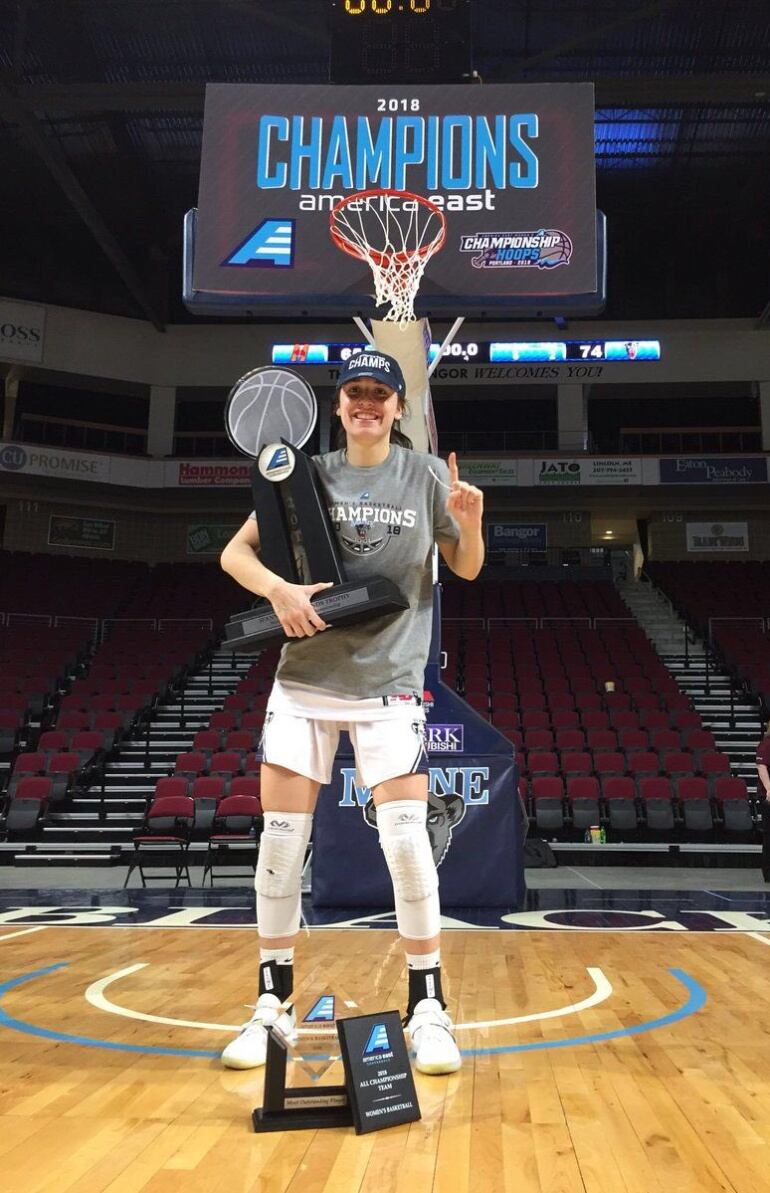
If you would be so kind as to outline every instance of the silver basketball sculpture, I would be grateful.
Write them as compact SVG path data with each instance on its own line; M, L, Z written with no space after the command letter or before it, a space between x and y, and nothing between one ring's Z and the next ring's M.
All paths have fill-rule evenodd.
M301 376L288 370L265 365L242 376L228 395L225 416L225 425L228 436L236 449L255 460L263 446L285 440L299 449L307 442L315 426L317 417L317 404L314 392Z

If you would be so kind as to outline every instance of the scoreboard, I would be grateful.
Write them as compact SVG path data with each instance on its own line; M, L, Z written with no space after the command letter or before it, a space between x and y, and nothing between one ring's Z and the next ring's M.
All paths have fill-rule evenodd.
M335 84L460 82L471 75L471 39L470 0L332 0L330 77Z
M661 346L658 340L601 340L498 342L455 341L444 350L443 358L467 363L490 364L503 363L657 361L661 360ZM314 343L272 344L272 363L278 365L341 365L352 356L366 349L367 345L360 343ZM440 350L440 343L431 343L428 358L432 364Z

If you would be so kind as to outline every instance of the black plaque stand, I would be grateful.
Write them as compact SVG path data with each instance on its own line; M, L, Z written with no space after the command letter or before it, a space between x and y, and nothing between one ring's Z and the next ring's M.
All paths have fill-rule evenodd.
M263 1106L253 1111L252 1119L255 1132L352 1126L358 1135L415 1120L421 1117L400 1017L397 1010L337 1020L337 1027L345 1076L345 1085L313 1087L286 1087L287 1042L275 1028L267 1028L268 1037Z
M272 1028L267 1028L268 1039L263 1100L263 1106L253 1111L252 1119L255 1132L264 1132L280 1130L311 1129L353 1125L353 1115L349 1102L346 1086L308 1087L286 1088L287 1043L278 1031Z
M407 609L408 604L392 581L383 576L375 576L365 581L347 581L322 486L312 459L283 440L283 444L294 457L294 467L289 477L276 481L265 479L256 463L252 470L252 493L259 526L260 543L259 556L266 567L290 582L304 584L332 581L334 587L317 594L312 602L321 617L331 626L344 625ZM270 603L261 599L254 608L231 618L225 626L224 648L243 653L259 650L273 641L288 641Z

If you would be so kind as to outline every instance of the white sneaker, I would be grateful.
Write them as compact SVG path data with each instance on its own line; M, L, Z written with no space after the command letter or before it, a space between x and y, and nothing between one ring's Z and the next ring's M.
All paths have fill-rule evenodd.
M282 1034L290 1040L296 1037L296 1013L293 1006L284 1007L276 995L266 993L259 996L254 1014L249 1022L244 1025L239 1035L226 1046L221 1055L221 1060L225 1067L242 1070L255 1068L265 1064L267 1047L267 1027L276 1026Z
M457 1071L461 1066L461 1055L454 1036L452 1021L437 999L423 999L417 1004L407 1025L415 1053L415 1065L418 1071L427 1074L445 1074Z

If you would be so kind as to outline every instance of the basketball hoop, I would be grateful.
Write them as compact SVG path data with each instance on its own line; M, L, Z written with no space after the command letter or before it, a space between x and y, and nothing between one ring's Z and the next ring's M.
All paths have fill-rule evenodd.
M441 209L427 198L405 191L378 189L352 194L334 206L330 215L330 234L335 244L348 255L366 262L373 272L376 305L391 304L385 320L397 322L402 326L415 319L414 302L427 262L443 246L446 235L446 219Z

